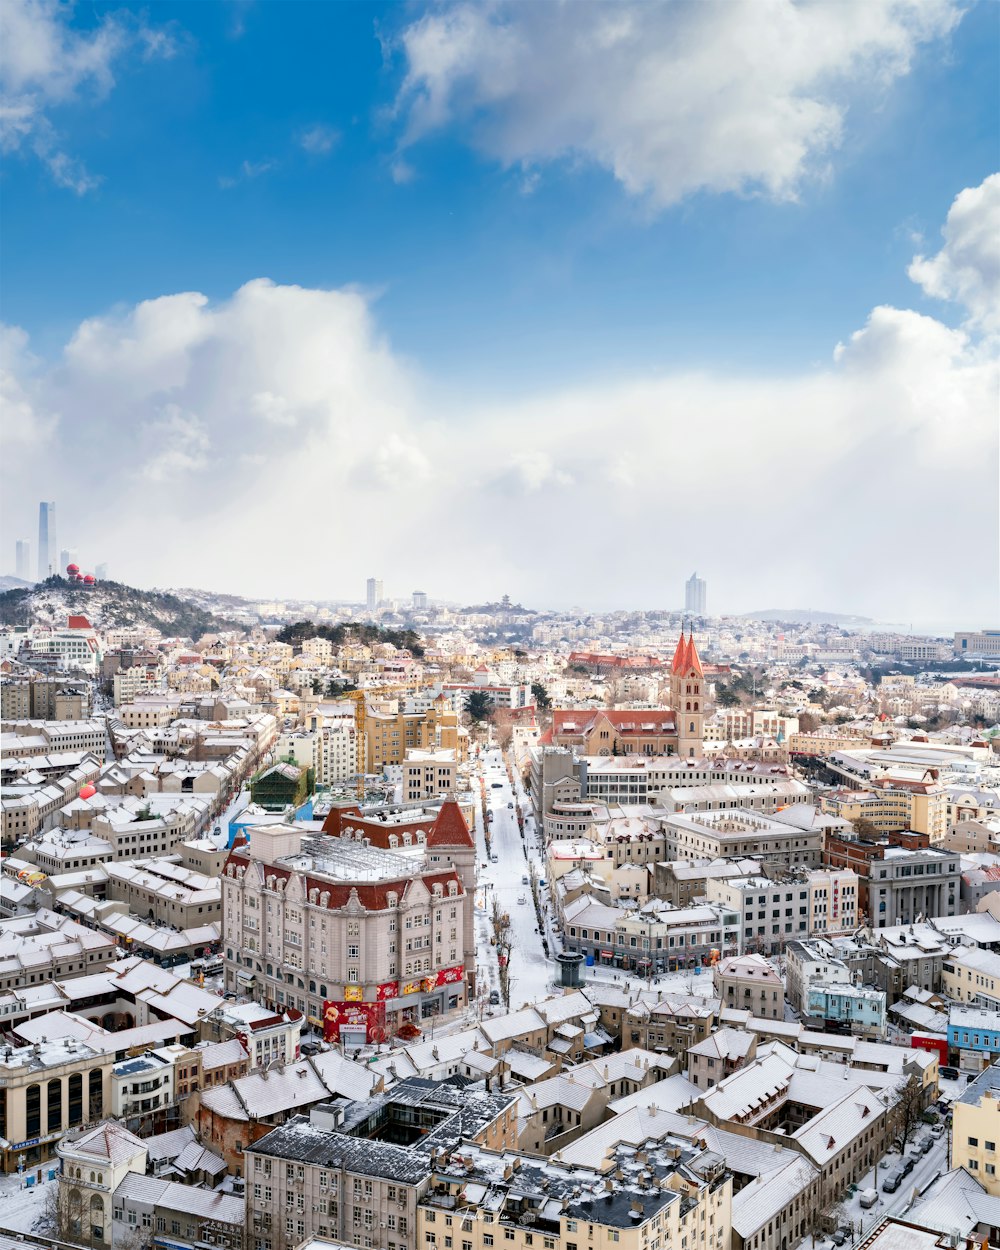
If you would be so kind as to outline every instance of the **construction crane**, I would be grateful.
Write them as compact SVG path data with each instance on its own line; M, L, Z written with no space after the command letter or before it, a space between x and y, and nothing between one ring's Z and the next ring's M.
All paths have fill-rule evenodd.
M336 698L351 701L354 705L354 713L358 758L358 766L356 789L356 796L359 804L363 803L365 795L365 781L367 758L366 727L367 701L372 698L387 697L397 698L406 693L402 687L372 687L341 693Z

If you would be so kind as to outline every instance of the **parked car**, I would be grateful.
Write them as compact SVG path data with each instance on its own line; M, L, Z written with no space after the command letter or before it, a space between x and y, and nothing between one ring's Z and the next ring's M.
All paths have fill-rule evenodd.
M901 1170L904 1177L912 1172L915 1165L915 1161L912 1156L907 1156L902 1160Z
M878 1199L877 1189L872 1188L861 1190L859 1202L862 1209L869 1209L877 1203Z
M888 1174L883 1182L882 1187L883 1192L888 1193L893 1193L897 1191L904 1178L904 1174L901 1169L896 1168Z
M526 885L529 884L529 879L528 875L522 875L521 882Z
M957 1080L959 1076L959 1072L957 1068L946 1066L942 1066L939 1070L939 1074L942 1078L950 1080Z
M507 804L508 809L513 809L514 806L513 801L509 801Z
M526 896L522 895L518 897L517 901L519 905L525 905L527 901Z
M490 992L489 1001L490 1005L495 1006L500 1005L501 1000L499 992L495 990Z
M492 855L491 854L490 859L492 863L498 863L499 859L497 855Z
M944 1134L945 1130L945 1126L942 1124L937 1124L931 1127L930 1131L934 1138L938 1138Z
M499 782L493 782L490 788L498 788L503 789L503 783Z
M831 1239L835 1246L839 1247L844 1245L847 1239L847 1234L846 1230L842 1228L837 1228L831 1235Z
M921 1155L926 1155L932 1149L934 1142L933 1137L927 1136L919 1142L919 1147Z

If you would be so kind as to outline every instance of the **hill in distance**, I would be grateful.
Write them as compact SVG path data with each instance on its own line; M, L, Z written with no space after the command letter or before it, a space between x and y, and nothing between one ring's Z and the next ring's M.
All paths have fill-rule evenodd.
M185 599L171 593L142 590L112 581L102 582L91 588L86 588L54 575L38 585L6 590L0 594L0 625L28 625L35 621L45 621L54 625L64 625L69 614L83 614L96 626L107 628L126 628L134 626L150 626L169 636L189 637L196 641L205 634L235 630L245 631L245 623L216 615Z
M792 624L827 624L845 626L858 626L874 624L872 618L862 616L804 609L770 609L741 614L741 619L771 622L786 622Z

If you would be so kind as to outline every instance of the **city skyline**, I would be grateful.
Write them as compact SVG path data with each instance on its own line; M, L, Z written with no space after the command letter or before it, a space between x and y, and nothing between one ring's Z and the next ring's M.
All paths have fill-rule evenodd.
M754 4L617 6L621 24L606 26L607 6L464 7L250 6L235 31L218 5L110 13L14 0L4 7L7 93L25 117L7 162L2 516L8 565L35 499L55 496L79 551L113 551L115 575L128 583L223 588L210 531L229 535L224 589L249 596L351 596L376 563L388 585L411 585L409 536L446 534L419 574L443 599L483 601L500 585L523 602L608 605L672 602L697 553L720 610L804 605L918 623L929 616L924 571L947 568L961 534L979 574L964 580L955 621L996 615L997 220L995 35L987 5L850 5L820 12L775 0L762 24ZM527 50L497 96L489 89L505 39ZM652 68L677 66L678 47L697 70L687 99ZM289 498L310 509L309 542L287 541ZM577 85L604 75L612 94L603 112ZM665 516L652 523L645 500L664 494ZM770 36L779 29L788 51L777 59Z

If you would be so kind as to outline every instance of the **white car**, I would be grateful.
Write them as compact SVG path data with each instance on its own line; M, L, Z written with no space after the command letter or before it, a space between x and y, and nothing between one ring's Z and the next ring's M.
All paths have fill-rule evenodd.
M524 905L527 901L526 897L522 895L518 897L517 901L519 905Z

